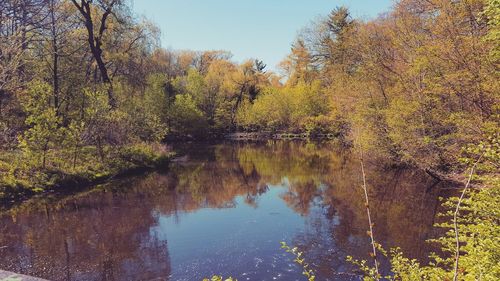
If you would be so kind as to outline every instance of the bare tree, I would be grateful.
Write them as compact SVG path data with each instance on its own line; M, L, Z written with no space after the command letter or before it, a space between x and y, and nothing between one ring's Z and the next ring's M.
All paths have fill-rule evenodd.
M47 17L46 8L46 4L47 0L25 0L21 1L11 0L0 1L0 117L2 113L3 102L7 97L11 91L23 86L23 81L27 80L24 66L26 62L24 58L25 53L33 41L37 39L38 31L46 22Z
M102 47L103 43L103 37L104 33L107 28L106 24L110 16L114 14L114 9L123 3L119 0L99 0L95 1L91 0L79 0L79 4L77 0L71 0L82 16L88 35L88 42L90 50L96 62L100 72L102 80L102 82L108 86L108 101L111 108L116 108L116 99L113 93L112 81L109 74L108 69L103 57L103 51ZM96 31L94 25L94 20L92 16L92 10L95 8L101 11L99 26Z

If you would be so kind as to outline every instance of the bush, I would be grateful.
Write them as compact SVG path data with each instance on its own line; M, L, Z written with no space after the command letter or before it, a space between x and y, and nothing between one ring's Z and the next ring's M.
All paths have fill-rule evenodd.
M345 137L348 132L348 124L346 121L336 118L329 116L321 115L314 117L306 117L302 122L301 126L306 133L311 136L315 136L323 134L328 135L333 135L337 137Z
M309 131L316 133L315 131L335 131L328 123L328 119L327 115L331 112L328 99L317 80L311 83L301 82L295 85L282 88L268 88L261 93L253 103L244 103L240 108L237 115L237 121L240 126L246 130L253 131L257 129L276 132L279 131L290 131L296 133ZM307 124L308 128L304 128Z
M188 136L199 137L207 134L208 124L201 111L200 111L191 95L187 94L183 94L181 95L177 95L174 102L171 113L171 129L173 133L182 136Z
M120 158L130 163L139 167L153 167L167 160L168 158L168 153L165 147L159 144L138 143L123 148L120 152L119 155Z

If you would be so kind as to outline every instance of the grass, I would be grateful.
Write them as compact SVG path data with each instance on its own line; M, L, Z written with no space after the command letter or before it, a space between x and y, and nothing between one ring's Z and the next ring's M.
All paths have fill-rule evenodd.
M117 148L107 147L103 149L102 157L95 147L89 146L80 148L76 151L52 150L47 153L45 168L41 163L40 157L34 156L28 156L20 150L0 151L0 200L17 200L48 191L101 182L114 177L134 170L154 168L166 164L172 155L163 145L140 143Z

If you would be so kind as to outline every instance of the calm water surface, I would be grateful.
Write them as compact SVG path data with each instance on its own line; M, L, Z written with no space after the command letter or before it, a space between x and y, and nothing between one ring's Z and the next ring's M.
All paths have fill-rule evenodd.
M169 169L121 180L71 196L35 199L2 213L0 217L0 268L53 280L198 280L216 273L235 277L239 280L305 280L300 267L293 263L294 258L280 249L280 240L298 246L317 273L317 280L360 280L353 267L344 260L347 255L367 259L370 248L366 231L368 226L360 179L360 163L352 154L328 143L282 142L266 142L257 144L185 144L174 148L180 156ZM440 183L418 171L400 168L390 168L380 160L368 160L366 166L376 237L386 247L399 246L411 257L423 259L432 248L424 241L436 234L432 227L439 205L438 196L443 196L444 183Z

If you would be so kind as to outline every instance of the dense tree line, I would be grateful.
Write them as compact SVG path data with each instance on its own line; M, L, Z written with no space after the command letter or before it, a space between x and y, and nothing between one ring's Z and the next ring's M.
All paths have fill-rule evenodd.
M99 178L133 167L152 164L166 155L154 143L162 139L166 128L149 109L143 96L148 85L148 75L154 72L155 53L158 49L158 29L148 21L134 16L125 1L117 0L80 1L50 0L9 0L0 2L0 145L2 149L0 163L2 194L7 194L10 189L26 188L38 191L70 175L90 179Z
M460 147L498 129L498 21L495 17L499 10L495 1L430 1L408 0L397 2L391 11L374 20L362 21L351 17L347 8L336 8L327 16L304 28L291 48L291 53L280 65L284 76L269 72L262 61L252 60L239 64L232 62L230 53L223 51L194 52L165 50L159 47L159 30L151 23L134 15L125 0L9 0L2 2L0 17L1 51L0 91L1 143L4 148L21 147L41 155L43 167L49 152L62 144L78 152L78 147L95 146L100 159L106 158L106 148L141 142L162 141L166 136L204 138L220 136L233 131L280 131L310 133L335 133L368 147L375 147L383 154L434 168L449 169Z
M364 22L352 18L346 8L334 9L329 16L305 28L293 46L290 57L282 63L290 75L286 86L319 83L330 100L331 109L329 116L336 119L347 119L351 129L351 138L366 147L372 147L383 153L424 166L448 170L455 161L463 145L483 139L487 135L498 134L498 105L500 89L498 81L498 20L499 6L497 1L430 1L406 0L396 2L392 11L374 20Z
M84 122L86 127L92 123L104 130L93 130L83 127L83 135L98 139L101 143L112 144L129 142L131 137L146 141L163 139L167 132L181 136L226 132L237 129L236 114L241 104L254 100L263 88L277 82L280 78L265 71L265 64L258 60L250 60L240 65L231 61L231 54L224 51L210 51L202 52L165 50L159 47L157 28L146 20L137 18L130 10L126 2L117 0L81 1L48 0L2 1L0 19L2 68L1 85L2 147L15 147L17 138L36 124L25 124L31 115L40 115L41 111L50 111L56 120L50 121L51 125L66 129L74 123ZM36 112L24 108L30 104L29 92L33 92L34 102L40 102ZM117 129L114 136L106 135L94 136L102 131L110 132L111 122ZM93 143L84 136L84 143Z
M308 133L335 133L364 146L375 148L382 154L418 164L426 168L449 170L456 164L456 157L464 145L498 133L498 3L494 1L431 1L407 0L396 3L391 11L374 20L364 21L352 18L345 7L334 9L329 15L305 28L292 46L290 55L280 64L285 77L267 71L263 61L252 60L239 64L232 62L230 53L223 51L194 52L165 50L159 47L158 29L147 20L137 18L123 0L30 0L20 1L10 0L1 2L0 27L1 40L0 111L1 146L6 149L21 148L44 167L57 149L70 150L76 164L82 147L95 146L97 158L105 159L111 148L142 142L157 142L168 136L202 138L221 136L232 131L282 131Z

